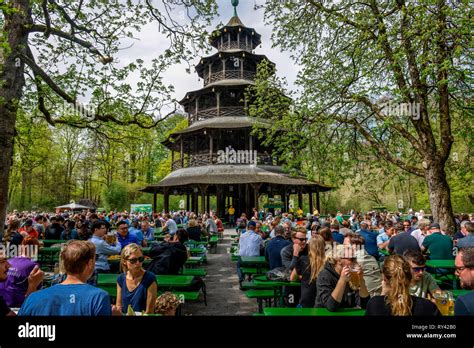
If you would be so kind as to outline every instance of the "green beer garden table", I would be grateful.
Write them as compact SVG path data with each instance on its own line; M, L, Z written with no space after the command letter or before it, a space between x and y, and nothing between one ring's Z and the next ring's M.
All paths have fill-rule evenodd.
M54 263L59 261L59 254L62 248L58 247L43 247L41 248L40 248L38 253L39 253L38 257L39 261L41 264L45 264L52 268L54 265Z
M455 263L454 259L450 260L427 260L426 265L428 267L435 268L450 269L454 269L455 267Z
M156 278L158 283L158 287L175 288L186 287L190 286L193 280L194 276L180 275L157 275ZM109 285L116 284L119 274L102 274L98 273L98 279L97 283L99 287Z
M298 287L302 286L300 281L295 282L279 281L272 281L267 279L265 275L262 276L256 276L253 278L253 282L255 285L272 287L274 290L276 300L277 299L279 299L280 306L284 305L283 304L283 287L287 286L294 287Z
M257 270L257 273L261 273L262 267L267 265L267 262L264 256L242 256L241 259L241 267L243 267L256 266Z
M450 260L427 260L426 266L435 269L435 275L442 281L452 281L452 286L455 291L457 288L457 279L454 274L455 264L454 258ZM452 271L449 273L444 273L440 270L447 270Z
M55 244L62 244L67 242L67 240L56 240L50 239L46 239L44 240L40 240L38 241L42 242L45 247Z
M280 308L270 307L263 310L265 316L365 316L365 310L356 308L341 308L334 312L329 311L325 308Z

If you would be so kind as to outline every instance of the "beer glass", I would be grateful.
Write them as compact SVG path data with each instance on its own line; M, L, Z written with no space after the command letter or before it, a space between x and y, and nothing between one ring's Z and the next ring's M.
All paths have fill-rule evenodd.
M445 316L449 315L450 307L449 309L450 305L449 297L448 293L444 291L441 292L433 294L438 308L442 315ZM454 299L453 301L453 311L454 309Z
M109 244L114 244L115 242L115 235L113 231L108 231L110 232L107 232L106 238L106 242Z
M351 266L350 265L351 277L349 283L350 287L354 290L356 290L360 288L360 276L359 274L360 270L360 266L356 264L355 264Z

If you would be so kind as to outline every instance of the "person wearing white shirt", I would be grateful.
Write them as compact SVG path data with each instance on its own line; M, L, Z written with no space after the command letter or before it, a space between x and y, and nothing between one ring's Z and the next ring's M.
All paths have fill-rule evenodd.
M427 219L421 219L418 223L418 229L414 230L411 234L417 241L420 247L420 249L422 245L424 240L427 235L429 224L430 226L430 221Z

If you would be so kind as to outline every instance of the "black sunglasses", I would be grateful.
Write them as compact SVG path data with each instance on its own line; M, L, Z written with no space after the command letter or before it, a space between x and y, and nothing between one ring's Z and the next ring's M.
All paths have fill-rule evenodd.
M138 262L143 263L143 262L145 258L142 255L141 257L129 259L128 260L130 263L135 264Z
M298 238L296 237L294 238L302 242L306 242L307 240L307 238Z
M420 272L424 272L426 268L425 266L421 267L412 267L413 272L417 273Z

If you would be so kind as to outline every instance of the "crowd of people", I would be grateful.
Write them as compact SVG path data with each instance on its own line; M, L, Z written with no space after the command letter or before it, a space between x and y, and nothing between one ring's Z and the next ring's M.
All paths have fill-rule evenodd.
M153 314L173 315L180 303L170 292L159 295L156 274L178 274L189 256L186 245L220 233L224 230L223 222L212 212L200 215L184 211L162 214L96 213L92 212L52 214L38 214L15 211L7 216L6 229L2 239L4 245L17 246L18 254L10 259L4 249L0 249L0 315L13 315L11 308L19 308L18 315L121 315L138 312ZM368 315L438 315L439 311L434 302L443 292L433 276L433 270L426 266L427 259L438 260L455 260L455 271L463 288L474 289L474 222L471 215L458 216L459 230L452 236L443 232L438 224L419 214L401 218L399 214L378 213L320 216L317 211L304 217L300 208L294 217L292 213L272 214L254 209L250 219L244 213L238 218L229 219L230 224L234 223L239 236L239 259L237 263L237 272L241 285L245 278L241 270L241 256L265 256L271 273L277 270L286 275L286 281L301 281L301 288L285 287L286 298L295 300L287 306L320 307L333 311L343 308L364 307ZM45 240L59 242L62 246L59 256L62 277L59 286L44 287L44 268L37 260L37 252ZM113 305L107 292L97 287L98 275L118 272L116 301ZM472 292L457 298L454 308L454 315L474 315L474 297ZM160 228L165 237L161 242L155 241L155 228ZM191 287L196 290L203 287L203 280L196 277ZM109 261L113 254L119 258L118 270ZM150 247L148 255L144 256L143 247ZM145 258L151 258L148 267L144 267ZM230 206L228 218L236 212Z
M265 256L271 274L278 274L282 280L301 281L301 288L285 288L288 306L325 308L330 311L336 311L340 308L366 307L366 315L440 315L435 299L450 296L436 281L434 273L448 274L450 269L434 269L426 266L427 260L452 260L461 284L466 289L474 289L474 218L466 214L457 217L458 229L453 236L442 231L439 224L426 218L422 212L403 217L399 214L377 213L360 214L353 212L344 218L342 213L321 217L316 211L305 218L296 218L287 213L275 217L268 213L263 220L256 214L249 220L244 214L236 220L239 237L237 272L241 286L245 280L240 259L247 256ZM474 315L474 292L459 297L452 309L455 315Z
M199 215L183 211L170 214L154 214L102 213L84 212L80 214L63 213L59 214L37 214L26 212L20 213L15 211L7 216L5 233L2 237L3 246L8 246L0 250L0 313L5 315L14 314L10 309L19 308L18 315L108 315L141 312L148 314L159 313L165 315L176 312L176 297L170 292L158 296L158 286L155 275L162 274L178 274L189 256L186 243L200 242L201 238L218 234L224 231L222 222L214 213ZM60 285L41 289L44 282L44 266L38 260L38 251L45 241L53 242L61 246L59 257L61 273ZM120 272L117 281L117 291L116 304L112 306L109 294L97 287L99 274L115 273ZM188 290L202 289L206 286L200 277L195 277ZM141 248L150 247L147 258L151 259L145 271L143 263L146 259ZM155 240L155 228L160 228L165 239L160 242ZM120 258L117 268L110 261L110 257L115 255ZM13 246L18 249L18 254L10 259L7 253L11 251Z

